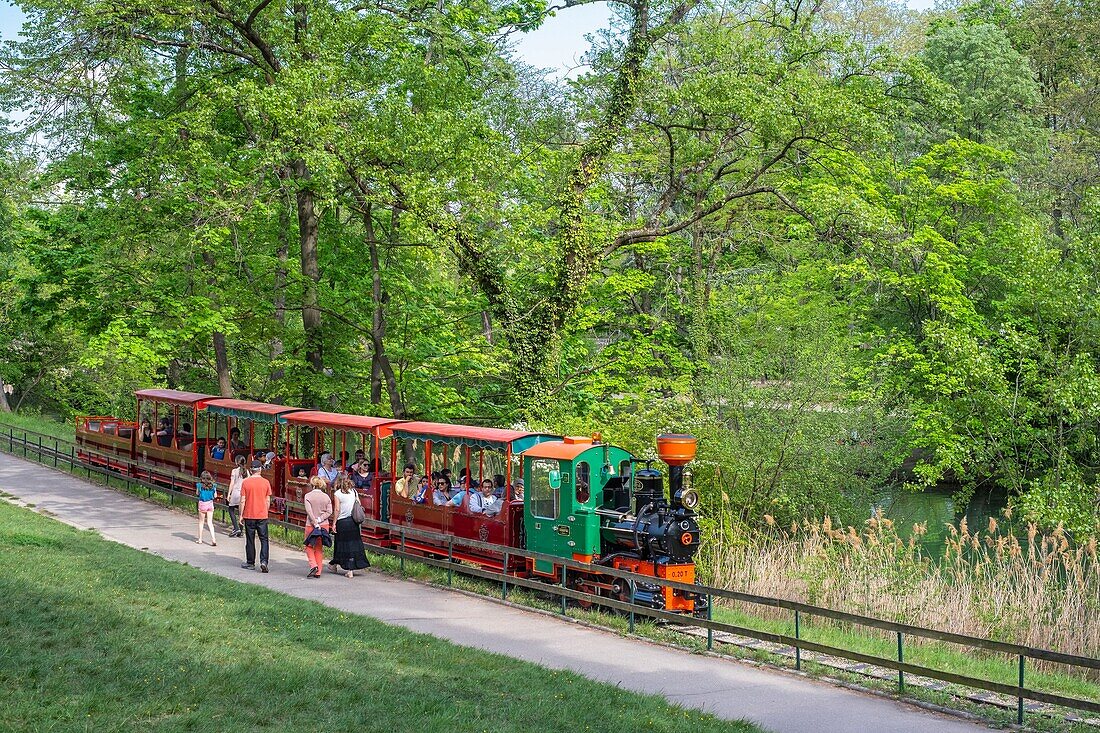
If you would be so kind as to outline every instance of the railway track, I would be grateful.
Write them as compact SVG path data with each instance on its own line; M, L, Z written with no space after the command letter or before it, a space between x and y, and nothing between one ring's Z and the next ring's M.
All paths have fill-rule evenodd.
M896 684L899 674L894 670L823 653L797 650L795 647L725 632L713 632L711 639L716 650L721 651L722 647L731 648L741 652L764 652L784 662L793 662L799 666L808 661L825 668L875 681ZM906 674L903 681L906 687L949 695L958 700L1008 711L1017 711L1018 699L987 691L977 690L923 676ZM1060 707L1037 701L1025 701L1024 708L1025 713L1041 715L1053 721L1086 725L1100 729L1100 717L1088 717L1079 715ZM681 635L704 641L708 640L707 629L689 625L668 624L667 628Z

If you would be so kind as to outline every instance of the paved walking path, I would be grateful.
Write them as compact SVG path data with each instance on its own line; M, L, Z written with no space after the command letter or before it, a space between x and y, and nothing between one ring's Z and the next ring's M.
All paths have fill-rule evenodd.
M219 535L217 548L195 545L197 519L5 454L0 454L0 488L78 528L93 528L108 539L239 581L256 584L454 642L558 669L569 669L592 679L651 694L728 719L748 719L776 733L845 732L911 732L976 733L982 726L894 701L841 688L795 675L656 646L542 615L373 572L351 579L326 573L321 580L305 580L305 554L272 544L269 575L239 568L243 555L242 540Z

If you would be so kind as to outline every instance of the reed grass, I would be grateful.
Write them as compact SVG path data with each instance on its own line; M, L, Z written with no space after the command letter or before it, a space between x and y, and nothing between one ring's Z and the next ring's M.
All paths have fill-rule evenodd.
M992 518L981 528L969 528L965 519L948 526L943 557L929 557L919 542L928 527L916 524L904 539L895 524L880 512L859 527L835 525L829 517L780 527L767 515L761 532L744 538L713 530L703 539L700 563L705 581L722 586L920 626L1093 657L1100 655L1100 564L1095 537L1075 547L1062 527L1044 533L1032 523L1022 528L1011 524L1010 508L1002 519ZM753 614L767 614L764 607L753 607Z

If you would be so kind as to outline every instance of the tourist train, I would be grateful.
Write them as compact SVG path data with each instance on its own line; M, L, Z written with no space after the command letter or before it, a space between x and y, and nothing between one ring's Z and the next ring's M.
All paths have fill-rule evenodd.
M193 493L196 475L206 470L225 487L238 456L261 460L274 494L270 518L305 525L302 498L327 453L342 471L363 460L369 466L358 493L367 518L390 526L361 525L365 544L381 548L402 546L407 553L458 560L512 575L558 581L564 576L560 563L508 554L514 548L590 564L590 572L569 572L567 582L572 589L672 612L698 615L705 611L705 596L653 583L629 583L598 570L608 567L689 584L695 583L694 557L699 548L698 499L685 466L695 457L695 437L670 433L657 438L658 455L668 468L668 494L662 473L650 462L601 440L600 436L576 437L512 430L339 414L167 389L148 389L135 392L137 422L106 416L77 417L75 429L79 460ZM410 489L404 474L445 478L458 492L440 504ZM478 511L470 504L472 493L484 480L493 480L495 512ZM427 539L417 532L401 537L394 526L422 530L450 540ZM475 540L475 547L454 540Z

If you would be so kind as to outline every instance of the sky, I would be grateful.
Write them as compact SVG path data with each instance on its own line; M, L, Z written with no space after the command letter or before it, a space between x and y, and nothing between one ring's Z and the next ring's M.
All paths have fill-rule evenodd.
M532 66L551 69L566 73L578 65L580 58L588 47L585 35L607 25L610 13L606 3L598 2L560 12L554 17L547 20L540 28L517 39L517 49L520 56ZM0 40L12 40L17 36L24 15L7 0L0 0ZM924 9L932 6L932 0L908 0L909 6L915 9Z

